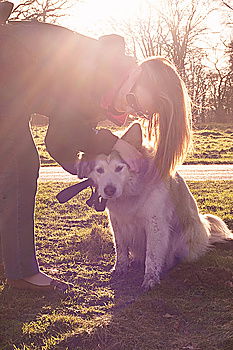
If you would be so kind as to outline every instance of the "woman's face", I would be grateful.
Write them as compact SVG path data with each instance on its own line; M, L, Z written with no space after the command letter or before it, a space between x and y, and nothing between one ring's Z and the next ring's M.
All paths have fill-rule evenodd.
M132 105L132 109L133 109L131 113L136 112L141 112L146 116L151 116L156 112L155 109L152 94L147 88L139 83L137 84L136 84L133 90L133 95L136 97L131 101L135 101L135 106L133 103Z
M144 86L136 81L139 77L141 71L139 70L133 73L127 80L120 89L114 102L114 107L119 111L126 112L133 115L137 115L141 116L146 115L151 115L155 112L152 95L150 91Z

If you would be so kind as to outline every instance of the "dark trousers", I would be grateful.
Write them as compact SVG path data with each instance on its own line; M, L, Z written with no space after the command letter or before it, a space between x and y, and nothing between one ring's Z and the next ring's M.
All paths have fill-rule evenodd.
M35 252L34 233L34 217L35 199L37 188L37 181L39 174L39 157L31 133L30 128L27 122L22 125L13 120L11 122L8 118L0 119L0 231L2 258L5 269L5 274L8 279L18 279L36 274L39 270Z

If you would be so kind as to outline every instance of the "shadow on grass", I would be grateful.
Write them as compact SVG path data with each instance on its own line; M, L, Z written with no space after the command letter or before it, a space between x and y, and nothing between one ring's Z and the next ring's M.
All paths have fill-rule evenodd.
M1 349L20 349L98 350L123 350L186 349L231 350L233 343L232 320L233 275L232 271L233 263L232 253L233 240L223 244L218 244L205 256L196 263L179 265L166 276L158 287L148 293L142 294L140 287L143 276L142 270L137 273L133 270L124 278L111 280L110 265L105 265L103 261L93 262L83 260L79 267L82 274L76 281L76 286L63 296L59 294L42 295L37 293L10 290L5 287L0 294L1 312L6 317L0 322L4 338L1 344Z
M106 224L106 215L97 216L95 212L87 208L77 199L67 206L59 206L54 200L52 196L60 191L62 185L47 184L42 187L38 194L39 199L36 216L38 256L44 271L55 277L75 284L65 295L56 294L44 295L30 292L14 291L0 285L0 339L0 350L7 350L168 350L231 350L233 346L232 302L233 292L233 258L232 254L233 242L217 245L207 254L196 263L179 265L164 278L160 285L148 293L142 294L140 287L142 280L142 272L133 271L123 279L111 280L111 269L114 263L114 253L111 235ZM230 228L233 228L233 223L230 209L231 183L204 184L194 183L197 196L202 195L200 204L204 209L208 204L224 205L223 209ZM0 280L4 280L1 272Z
M204 257L196 263L179 265L164 278L160 285L148 293L142 294L140 287L143 276L142 272L136 274L132 272L124 279L110 282L109 287L114 293L113 303L108 313L96 319L96 327L90 332L85 332L68 337L59 344L59 349L126 350L150 350L159 349L163 350L170 349L175 350L186 349L201 350L205 349L212 350L232 350L233 342L232 320L233 274L233 259L232 255L233 241L229 241L224 244L218 244ZM88 282L92 284L94 280Z

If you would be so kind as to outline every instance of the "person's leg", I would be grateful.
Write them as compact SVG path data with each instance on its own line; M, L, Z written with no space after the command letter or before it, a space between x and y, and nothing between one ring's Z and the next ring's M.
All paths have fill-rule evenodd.
M36 257L34 237L34 220L35 198L37 187L37 181L39 174L39 157L28 125L3 133L3 127L0 131L2 146L0 150L0 161L1 165L0 180L0 242L2 246L2 259L4 264L7 281L9 286L22 289L30 289L42 291L47 291L56 290L65 291L68 286L66 283L53 279L40 271Z
M30 130L27 126L11 133L5 140L4 146L1 151L1 157L2 169L0 177L0 225L2 252L2 256L5 268L5 274L8 279L19 279L37 274L39 270L35 252L34 235L34 214L35 198L37 187L37 181L39 170L39 161L38 154L31 136Z

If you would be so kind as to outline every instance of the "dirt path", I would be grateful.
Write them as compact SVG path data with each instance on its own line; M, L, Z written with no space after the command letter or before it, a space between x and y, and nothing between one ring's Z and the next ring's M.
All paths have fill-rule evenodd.
M187 180L199 181L204 180L233 180L233 164L228 165L183 165L178 168L179 173ZM59 182L68 182L77 181L77 177L66 172L60 167L50 166L52 167L41 167L39 181L44 182L50 181Z

